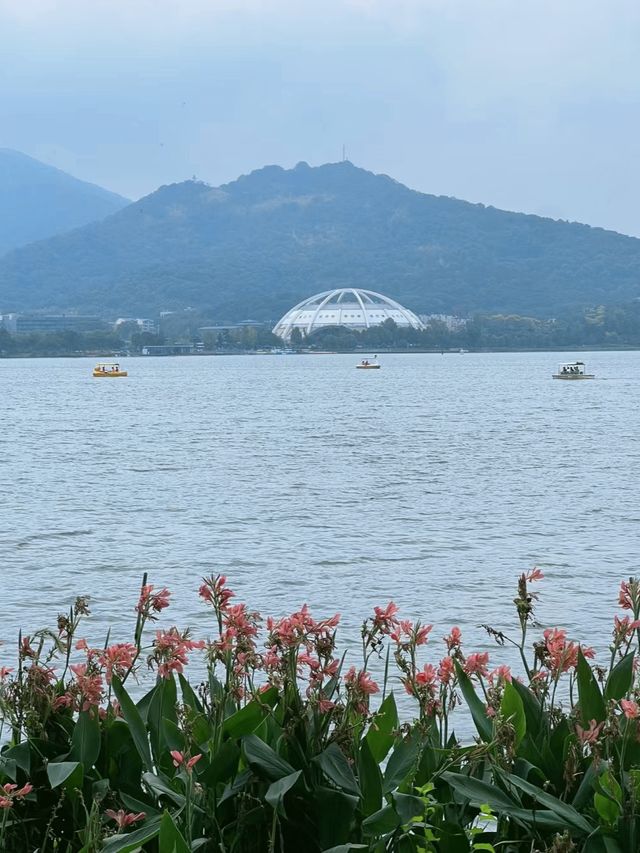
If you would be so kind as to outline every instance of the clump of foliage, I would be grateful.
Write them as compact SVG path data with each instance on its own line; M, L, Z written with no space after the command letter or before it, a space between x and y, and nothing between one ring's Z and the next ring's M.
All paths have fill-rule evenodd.
M615 617L609 667L592 664L593 651L569 639L562 628L548 628L531 644L536 586L543 574L536 568L519 577L515 602L521 631L516 639L485 625L499 646L513 645L522 663L522 681L506 665L490 666L488 652L466 652L460 628L454 627L444 636L442 651L431 656L433 626L401 619L393 602L377 608L361 627L361 659L349 667L337 647L338 614L317 621L305 606L288 616L264 619L235 598L222 575L204 578L198 594L210 611L213 639L206 641L176 627L148 629L170 604L171 593L142 581L132 640L93 647L81 635L89 601L79 597L68 614L59 616L57 629L20 637L16 668L0 668L0 708L5 742L0 754L0 850L15 853L36 849L42 853L245 851L452 853L459 851L575 851L611 853L637 850L640 830L640 704L635 662L640 636L640 580L622 582L618 602L628 614ZM463 746L453 731L453 713L462 704L478 730L475 742ZM396 684L415 701L415 719L401 723L391 685ZM194 686L185 675L194 652L206 656L206 680ZM154 673L155 685L141 698L133 699L131 686L145 670ZM383 684L374 681L370 665L380 657L386 666Z

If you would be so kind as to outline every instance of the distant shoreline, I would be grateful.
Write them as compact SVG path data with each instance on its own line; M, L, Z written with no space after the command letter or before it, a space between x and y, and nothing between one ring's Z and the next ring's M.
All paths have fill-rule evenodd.
M426 349L413 348L409 349L389 349L377 348L376 353L389 354L417 355L421 354L444 355L491 354L538 352L555 352L560 353L640 351L640 346L619 346L578 345L561 347L485 348L454 350ZM362 350L302 351L291 353L275 353L237 350L239 351L183 353L144 355L136 352L126 356L118 355L120 361L131 359L200 358L205 357L253 356L275 357L284 355L293 356L351 355L355 357L368 355L369 351ZM14 354L0 353L0 360L50 359L117 358L112 353L103 351L86 353Z

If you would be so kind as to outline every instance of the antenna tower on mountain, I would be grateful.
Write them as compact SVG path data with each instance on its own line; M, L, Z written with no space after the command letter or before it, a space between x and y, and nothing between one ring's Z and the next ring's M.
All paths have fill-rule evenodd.
M346 148L344 144L343 143L342 150L342 161L345 162L347 158L346 157Z

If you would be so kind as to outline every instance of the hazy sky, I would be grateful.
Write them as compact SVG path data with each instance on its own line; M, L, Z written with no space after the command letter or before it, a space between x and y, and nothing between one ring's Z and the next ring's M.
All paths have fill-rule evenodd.
M161 185L193 176L217 185L268 163L292 166L301 159L315 165L340 159L343 145L354 164L390 175L416 189L559 218L578 220L640 235L640 2L634 0L217 0L0 0L0 147L15 148L129 197L140 197Z

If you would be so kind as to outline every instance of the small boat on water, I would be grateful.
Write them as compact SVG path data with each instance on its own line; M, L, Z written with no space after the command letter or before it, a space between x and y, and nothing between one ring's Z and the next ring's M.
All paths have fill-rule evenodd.
M377 356L374 356L372 360L367 359L363 359L360 363L356 365L356 369L380 369L380 365L377 361Z
M585 363L581 361L576 361L576 362L561 364L558 368L558 372L552 375L554 379L571 380L577 380L594 379L596 375L587 373Z
M124 377L128 377L128 372L121 369L119 363L111 362L106 362L104 363L98 363L93 370L93 377L96 378L108 377L113 378Z

